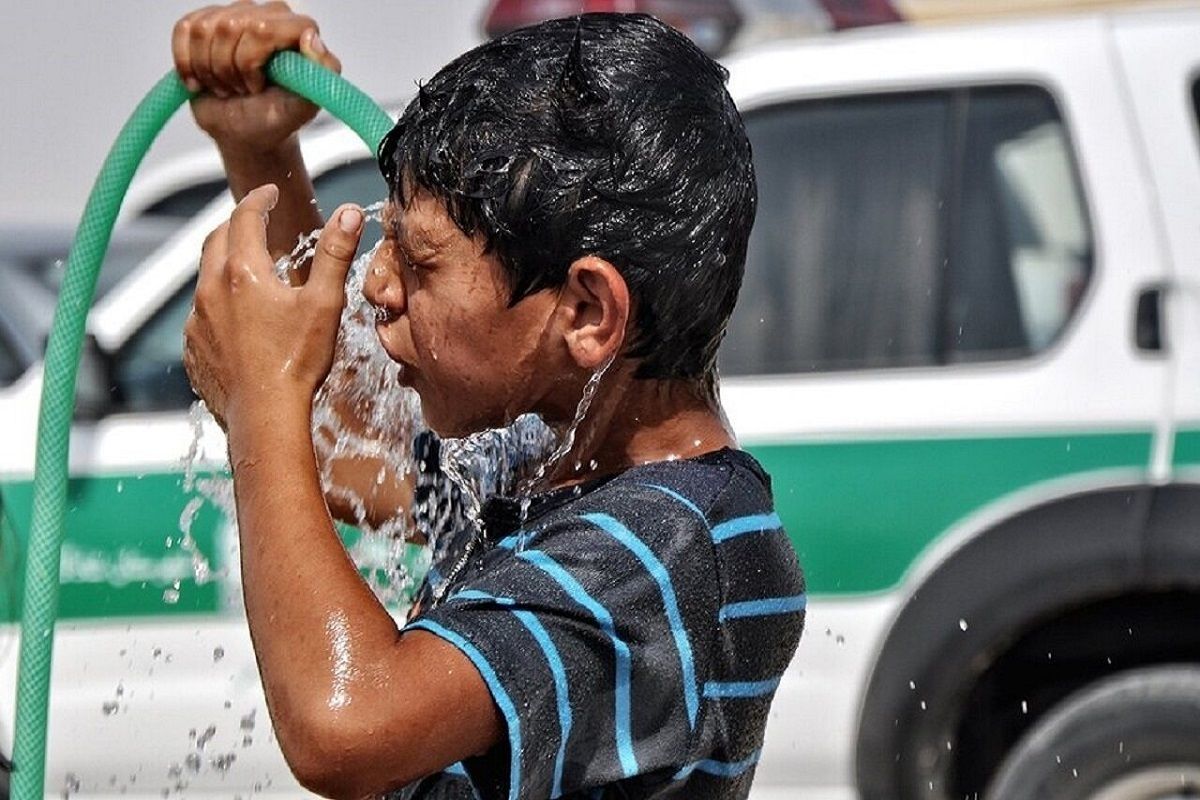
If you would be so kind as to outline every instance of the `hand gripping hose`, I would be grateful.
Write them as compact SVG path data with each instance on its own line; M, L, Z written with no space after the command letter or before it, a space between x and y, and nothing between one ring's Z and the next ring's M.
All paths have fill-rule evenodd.
M173 70L156 84L137 107L114 142L90 194L70 252L47 346L37 440L31 533L25 573L17 695L14 764L12 800L42 800L45 774L45 751L53 636L57 613L60 559L67 494L69 437L78 368L87 315L94 295L96 280L122 200L138 165L164 124L191 95ZM311 100L348 125L374 153L394 121L362 92L337 75L293 52L277 53L267 65L267 76L275 83Z

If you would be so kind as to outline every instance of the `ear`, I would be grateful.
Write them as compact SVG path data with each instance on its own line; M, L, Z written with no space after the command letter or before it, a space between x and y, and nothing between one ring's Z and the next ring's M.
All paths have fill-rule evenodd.
M588 255L574 261L569 268L567 278L559 294L560 319L563 324L563 337L570 357L579 367L589 370L597 369L619 352L623 344L631 311L631 300L626 282L615 266L600 257Z

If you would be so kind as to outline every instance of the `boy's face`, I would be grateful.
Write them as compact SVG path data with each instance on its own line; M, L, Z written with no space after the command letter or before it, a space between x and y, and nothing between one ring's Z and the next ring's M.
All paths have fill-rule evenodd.
M502 264L494 254L485 253L482 237L467 238L448 215L442 203L425 192L418 192L406 208L389 201L382 219L385 235L367 272L362 293L376 310L376 331L386 353L402 365L401 382L418 391L426 423L441 436L457 436L506 424L520 414L536 410L564 365L553 342L552 321L557 294L550 290L535 293L508 308L509 290Z

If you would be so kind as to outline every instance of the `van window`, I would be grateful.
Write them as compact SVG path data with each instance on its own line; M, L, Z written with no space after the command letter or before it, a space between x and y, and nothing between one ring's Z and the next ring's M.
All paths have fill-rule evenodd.
M1021 86L865 96L791 103L747 113L746 122L754 150L759 187L758 216L751 239L743 287L719 360L724 375L768 374L922 366L1019 358L1049 347L1068 322L1091 272L1091 243L1069 142L1053 101L1043 89Z
M0 387L8 386L18 378L24 371L24 365L6 336L4 331L0 329Z
M112 363L114 411L129 412L148 412L186 409L195 399L182 364L182 329L191 308L195 282L192 281L169 300L120 348ZM388 190L373 159L364 158L325 172L313 181L319 205L327 214L343 202L368 204L384 198ZM372 221L364 230L360 252L364 252L383 236L378 222Z
M187 409L195 398L182 363L183 326L191 310L195 284L194 278L152 316L122 347L113 358L112 367L114 410L124 412L146 412Z
M1192 94L1193 109L1198 131L1200 131L1200 79L1193 82L1191 95Z

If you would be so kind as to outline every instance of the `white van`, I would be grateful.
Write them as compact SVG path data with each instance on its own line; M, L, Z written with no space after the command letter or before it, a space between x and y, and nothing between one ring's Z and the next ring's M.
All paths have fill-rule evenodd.
M723 397L740 440L773 475L777 507L803 561L809 582L808 631L778 693L753 794L759 800L1096 798L1138 800L1200 792L1200 423L1200 6L933 27L896 25L756 47L730 58L731 90L745 115L760 176L760 205L744 287L721 357ZM91 315L92 358L116 390L77 425L52 702L47 794L215 797L301 794L271 739L237 593L236 576L197 586L188 553L180 551L181 461L193 439L178 341L201 240L230 210L219 197L105 296ZM0 504L7 597L17 597L15 565L27 531L39 371L33 367L0 391ZM347 131L327 127L304 141L323 205L379 199L385 191L370 156ZM230 524L207 506L186 523L217 571L230 567ZM0 631L0 682L14 685L17 633L10 621ZM219 163L207 154L184 189L219 192ZM11 752L12 705L0 702L0 751ZM224 448L211 428L202 444L215 458Z

